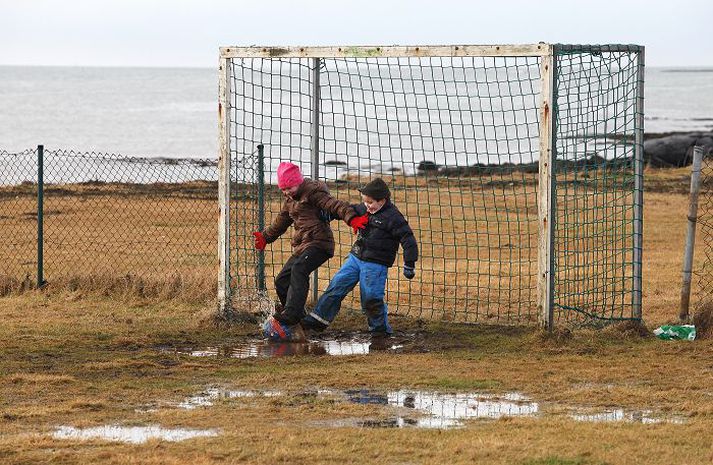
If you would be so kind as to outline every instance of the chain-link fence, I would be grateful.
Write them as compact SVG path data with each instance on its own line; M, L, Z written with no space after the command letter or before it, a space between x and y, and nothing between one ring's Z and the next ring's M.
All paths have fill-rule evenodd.
M706 307L710 313L713 309L713 150L704 155L701 170L700 191L698 201L698 206L696 246L697 251L695 256L697 265L695 269L697 281L697 290L694 296L695 309L700 311Z
M115 154L44 149L42 158L37 149L16 153L0 152L0 247L6 263L1 274L6 292L18 287L34 287L42 277L50 286L127 292L140 295L182 296L202 299L215 295L217 271L216 261L217 239L217 185L216 160L126 157Z
M37 183L38 171L38 157L37 150L29 150L13 153L2 150L0 154L0 250L0 257L3 257L3 266L0 272L0 291L23 287L32 287L37 271L37 225L38 203Z

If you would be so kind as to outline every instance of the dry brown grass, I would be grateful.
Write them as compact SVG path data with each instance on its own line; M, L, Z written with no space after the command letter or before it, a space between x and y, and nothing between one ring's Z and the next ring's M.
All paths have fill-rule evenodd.
M713 376L710 365L711 342L679 343L639 337L627 331L576 331L551 337L529 329L418 323L403 317L394 317L394 326L405 331L418 329L423 345L430 352L337 357L301 357L243 360L217 357L197 358L159 351L159 347L229 347L257 331L255 325L218 328L204 323L205 309L184 303L125 303L91 294L77 300L74 292L58 291L51 295L32 292L0 299L0 452L3 463L193 463L197 465L220 463L338 463L363 464L404 463L559 463L660 464L677 463L682 456L688 464L710 463L713 410L710 399ZM445 392L522 392L540 403L541 417L469 422L466 428L454 430L385 430L326 427L324 420L389 416L389 410L377 405L355 405L301 396L300 391L321 388L416 389ZM158 424L165 427L220 428L220 436L177 443L152 442L144 445L56 440L49 435L58 424L85 427L108 424L137 425ZM633 423L592 424L576 422L558 413L563 406L584 406L594 410L606 408L643 409L682 417L686 423L649 425ZM279 389L286 392L282 397L223 399L211 407L180 411L175 404L209 386L222 386L234 389ZM362 316L348 312L339 317L339 329L361 327ZM146 405L159 408L151 414L135 411Z
M193 302L212 300L216 294L217 212L216 184L196 182L177 185L141 185L88 183L63 186L49 185L45 194L45 279L49 282L50 290L61 289L110 295L118 298L181 299ZM25 185L12 188L0 188L0 255L9 259L0 282L0 293L5 294L34 286L36 274L36 223L35 201L31 187Z
M217 269L217 214L214 182L177 185L86 184L48 187L46 195L46 275L50 291L62 290L103 295L126 300L176 299L196 303L211 302L215 297ZM409 219L422 245L417 280L399 279L400 268L391 268L387 295L393 313L429 319L507 323L536 322L536 300L537 215L534 174L517 174L514 178L491 176L453 180L426 177L398 178L393 199ZM670 321L675 315L685 224L687 169L647 171L644 234L644 317L650 326ZM4 271L0 273L0 296L21 292L34 286L36 216L32 186L24 185L13 188L0 187L0 256L7 257ZM594 311L627 317L630 312L630 297L618 298L622 289L606 279L617 267L588 269L561 267L557 277L573 288L596 292L567 298L564 305L591 306ZM596 262L624 230L600 231L596 224L605 210L584 210L582 227L564 231L558 246L567 250L561 262L577 265ZM233 270L241 275L241 285L254 286L255 256L252 246L252 222L244 200L237 202L234 213L238 229L233 233L234 247L241 248L240 265ZM354 239L346 224L333 222L338 241L337 255L320 271L320 289L324 289ZM289 233L268 248L266 256L268 290L272 288L271 278L290 254ZM596 202L586 186L575 192L566 201L573 211ZM331 191L341 199L357 201L357 192L342 184L334 184ZM268 190L267 222L282 202L278 192ZM347 303L358 308L358 289ZM599 198L598 205L613 198ZM571 222L578 218L562 217Z
M703 303L696 311L693 318L693 322L696 328L698 338L705 339L709 339L713 338L713 301L710 300Z
M273 359L196 358L159 350L163 347L229 347L257 333L255 324L215 325L210 299L214 291L216 214L213 200L197 195L211 188L196 186L193 196L164 197L168 190L90 185L61 188L49 202L48 228L61 226L61 235L47 231L55 254L48 262L49 289L44 292L27 292L26 272L32 273L33 236L32 203L27 185L14 192L0 190L0 255L6 257L5 278L0 280L0 428L0 463L22 464L57 463L157 464L274 463L319 464L449 463L540 464L709 464L713 459L710 436L713 425L711 339L687 343L644 338L644 327L626 322L603 331L559 329L550 335L528 328L419 322L404 316L393 316L395 329L416 333L423 352L337 357L302 356ZM487 260L485 236L497 232L493 209L476 189L459 194L442 183L440 188L459 209L428 204L436 180L419 178L417 195L406 199L400 190L396 198L421 233L439 246L421 264L450 272L426 274L427 285L393 279L389 301L405 305L412 294L422 294L413 305L433 305L442 311L480 297L493 307L481 310L507 312L512 301L532 298L505 294L512 270L481 269L477 264L448 261L460 257L456 244L471 245L467 256ZM469 422L463 429L441 430L328 428L323 420L389 415L380 406L327 402L300 395L302 389L333 388L419 389L444 392L523 392L541 404L542 417ZM647 171L647 181L657 187L646 195L644 241L644 315L649 328L676 318L687 201L684 192L686 170ZM92 426L116 423L127 425L159 424L166 427L220 428L220 436L177 443L152 442L145 445L55 440L49 434L57 425ZM565 406L641 409L682 417L684 424L580 423L558 413ZM185 411L174 408L176 403L213 385L237 389L281 389L283 397L224 399L212 407ZM480 278L463 284L453 276L466 270L484 272L501 291L486 291ZM347 309L338 318L335 330L363 328L363 316ZM86 229L86 224L101 224L119 234L114 242L101 242L100 231ZM696 314L702 335L711 311ZM464 230L478 231L477 240L465 241ZM350 241L348 231L339 225L344 245ZM166 245L168 254L154 246L160 237ZM124 256L107 255L115 249L128 249ZM155 413L136 411L146 406L159 407ZM460 214L473 220L449 222ZM521 206L531 218L532 203ZM275 252L270 264L285 258ZM532 252L521 243L529 261Z

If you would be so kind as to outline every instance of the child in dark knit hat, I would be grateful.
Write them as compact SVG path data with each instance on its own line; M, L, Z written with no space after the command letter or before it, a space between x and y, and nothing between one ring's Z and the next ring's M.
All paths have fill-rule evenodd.
M346 261L332 279L327 289L319 299L313 311L301 320L304 328L320 331L325 329L337 316L344 298L359 282L362 311L367 316L369 331L376 335L391 335L392 329L388 322L387 306L384 300L388 268L394 264L399 245L403 248L404 263L403 274L408 279L415 278L415 263L418 258L418 246L413 233L405 218L398 209L390 200L391 195L387 184L380 178L376 178L361 189L362 203L354 206L355 211L367 219L365 229L354 228L357 238Z

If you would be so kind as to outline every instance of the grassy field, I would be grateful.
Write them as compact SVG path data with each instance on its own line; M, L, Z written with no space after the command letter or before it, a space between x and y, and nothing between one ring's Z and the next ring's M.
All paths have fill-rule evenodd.
M147 463L151 464L276 463L422 464L441 463L590 464L629 464L712 463L713 385L712 341L668 342L642 336L637 326L616 326L603 330L558 331L548 336L532 328L457 324L418 320L406 315L392 317L400 348L361 355L234 358L225 355L258 335L256 324L216 326L211 317L215 308L199 274L212 272L215 259L205 257L199 266L186 264L186 270L200 271L194 281L157 276L155 281L117 281L109 275L92 283L79 280L39 292L17 293L11 285L0 303L0 463L25 464L56 463ZM651 187L645 198L644 318L649 328L674 320L677 310L686 207L684 169L646 173ZM537 403L537 414L486 419L467 419L457 428L382 428L356 425L418 417L417 409L351 401L346 390L367 389L382 393L404 392L492 396L511 399L514 391L528 398L510 402L528 408ZM215 429L216 436L173 442L153 440L141 445L101 440L58 439L52 435L61 426L84 428L104 425L139 426L159 425L164 428ZM337 339L360 337L365 322L357 311L346 309L328 334ZM195 408L184 408L187 400L213 389L231 391ZM149 227L131 240L171 227L167 218L145 215ZM216 230L206 219L205 225L185 234L186 243ZM52 208L77 215L89 214L69 204ZM621 421L589 421L610 411ZM128 201L112 215L126 214L132 203ZM223 355L191 356L198 349ZM183 297L184 288L193 286L189 300ZM185 202L203 202L207 209L210 201L191 198ZM86 195L88 205L99 200ZM185 214L204 208L194 205Z
M415 281L400 279L399 263L389 272L388 297L392 312L420 319L517 324L536 322L537 230L536 183L535 174L512 172L473 178L451 179L419 177L397 179L394 200L408 218L419 240L421 256ZM45 247L44 274L51 288L165 299L177 297L196 304L216 296L217 209L214 183L134 185L93 183L47 186L45 194ZM630 188L621 188L626 181L600 173L577 181L562 177L556 247L558 304L616 318L631 317L631 246L629 242L633 229ZM682 249L686 200L686 170L657 170L648 173L645 218L645 275L678 282L674 269L661 274L661 266L677 265ZM34 185L0 187L0 254L7 259L0 273L0 294L21 287L25 274L28 278L25 287L32 287L36 265L36 214ZM242 289L255 288L256 259L251 232L257 228L255 199L244 197L239 189L233 206L232 271ZM324 289L354 240L345 223L333 221L338 243L337 255L320 269L320 289ZM272 279L291 252L288 233L265 250L268 291L272 286ZM647 320L659 322L672 302L653 299L645 314ZM267 223L277 214L282 196L268 190L265 219ZM334 184L331 191L342 199L356 201L355 185ZM593 195L607 183L609 195ZM359 305L357 294L350 304Z

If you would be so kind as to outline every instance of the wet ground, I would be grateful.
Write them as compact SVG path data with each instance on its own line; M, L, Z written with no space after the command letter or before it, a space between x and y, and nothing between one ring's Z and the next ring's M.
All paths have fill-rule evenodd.
M222 357L243 359L252 358L262 358L303 355L322 356L338 356L365 355L376 352L389 352L393 353L414 352L422 352L426 351L420 343L418 335L414 334L401 334L391 337L381 337L373 338L366 334L350 334L346 335L332 335L325 337L313 338L306 342L274 342L256 338L237 343L207 347L162 348L161 351L196 357Z
M177 403L159 401L136 408L137 412L150 414L165 408L176 408L186 410L213 407L216 403L229 399L244 399L248 402L262 398L291 397L297 402L318 399L375 406L374 415L369 417L341 418L309 422L310 426L321 427L394 428L427 428L446 429L466 427L468 421L491 420L509 417L524 417L538 419L549 417L564 416L580 422L621 422L646 424L665 423L685 423L685 417L673 415L665 415L648 410L629 410L621 408L595 409L579 406L550 404L538 402L519 392L510 392L498 394L473 392L467 393L447 393L406 389L386 391L363 389L346 390L320 389L289 393L278 390L234 390L218 387L210 387ZM213 437L219 435L219 429L206 429L164 428L159 425L135 426L123 426L115 424L84 428L77 428L70 426L58 426L51 436L58 439L99 439L138 444L154 439L174 442L199 437Z
M239 399L243 402L265 402L265 398L286 398L297 403L322 399L337 403L351 403L375 407L369 416L331 419L307 422L310 426L334 428L429 428L446 429L466 427L468 422L520 417L538 419L564 417L580 422L613 422L649 424L662 423L686 423L685 417L647 410L627 409L615 405L608 408L592 408L580 405L568 405L540 402L520 392L493 393L489 392L439 392L407 389L391 390L361 389L315 389L297 392L277 390L238 390L217 386L210 386L205 389L178 402L159 399L136 407L134 411L150 416L159 410L168 409L192 410L210 408L224 401ZM240 359L291 356L358 356L376 353L408 353L429 351L426 347L433 348L419 332L399 333L393 337L372 339L368 333L332 333L315 337L304 343L277 343L255 338L215 347L160 347L161 352L192 357L222 357ZM210 437L220 435L220 429L164 428L160 425L128 426L111 424L81 429L64 425L56 428L52 434L56 439L99 439L140 444L152 439L168 441L181 441L198 437ZM602 387L583 383L580 388Z
M402 390L384 391L364 389L350 390L319 389L289 394L278 390L251 391L247 390L231 390L213 387L174 405L179 408L188 410L212 406L222 399L271 397L292 397L298 400L318 398L329 399L334 401L379 406L379 417L337 419L314 423L315 426L348 427L392 427L449 428L465 426L465 420L482 420L515 417L543 418L549 416L566 416L576 421L591 422L624 422L648 424L665 422L670 423L682 423L686 421L680 416L664 415L648 410L627 410L622 408L592 409L582 406L565 406L538 402L521 393L511 392L499 394L474 392L468 393L448 393L414 390Z
M153 439L176 442L198 437L213 437L218 436L219 432L215 429L203 430L176 428L172 429L164 428L158 425L138 426L104 425L104 426L81 428L77 428L69 426L61 426L57 428L52 435L55 439L66 439L83 440L98 439L135 444L141 444Z
M353 426L372 427L408 427L431 428L450 428L464 425L462 420L471 419L495 419L503 417L534 416L539 412L539 404L521 394L514 392L497 395L481 393L460 393L454 394L405 390L382 392L367 390L348 391L344 392L350 402L362 404L374 404L392 407L398 414L385 419L371 420L353 420ZM346 424L336 422L331 426L352 426L348 420Z

